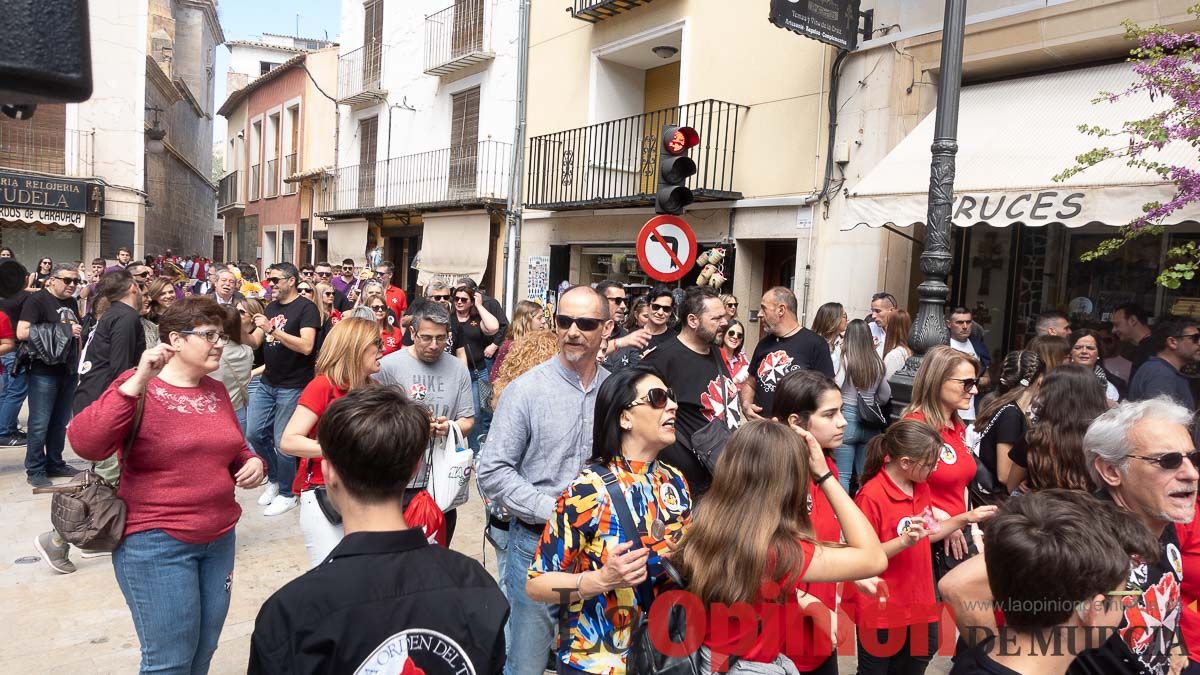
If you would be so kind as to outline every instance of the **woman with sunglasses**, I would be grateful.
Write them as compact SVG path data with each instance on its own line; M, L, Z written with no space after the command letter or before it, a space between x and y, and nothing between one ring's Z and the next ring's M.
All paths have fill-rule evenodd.
M73 449L82 457L96 462L120 452L122 468L118 493L127 508L123 539L111 556L115 576L131 612L141 647L141 672L207 673L217 646L230 603L235 553L235 527L242 512L233 490L258 488L265 476L265 464L245 443L224 385L208 376L218 369L227 340L221 308L210 297L192 297L174 304L160 316L160 345L143 353L136 369L118 377L98 399L78 414L66 431ZM144 409L134 429L139 399ZM123 447L130 434L133 438L127 456Z
M749 360L744 350L745 336L745 327L735 318L730 319L729 323L721 337L721 343L720 352L725 364L735 383L739 385L747 379L749 374Z
M482 295L465 285L454 288L451 298L452 340L456 355L467 367L471 374L475 411L475 425L471 430L469 442L472 447L480 448L481 429L486 430L490 423L491 413L484 399L491 397L488 364L485 352L493 342L493 337L500 329L499 321L484 305Z
M1111 406L1115 406L1123 397L1122 392L1127 391L1126 383L1108 370L1103 363L1105 354L1102 350L1100 334L1093 330L1085 328L1073 330L1069 339L1070 345L1070 362L1087 368L1091 368L1105 390L1105 394Z
M967 511L966 489L976 472L976 461L966 444L966 426L958 411L969 410L978 391L979 363L974 357L944 345L939 345L930 350L923 359L913 384L911 402L904 412L903 418L924 422L942 437L944 444L938 454L937 464L928 480L934 513L939 520L946 520ZM975 543L960 530L949 535L941 545L934 547L933 556L935 579L939 579L957 564L978 552Z
M1017 488L1018 492L1052 489L1094 490L1083 447L1083 438L1092 422L1109 408L1103 389L1091 369L1076 365L1066 365L1053 370L1046 376L1032 405L1033 422L1025 437L1025 444L1015 446L1009 455L1013 463L1027 472L1025 479Z
M651 337L643 353L660 346L674 336L675 332L670 330L674 317L675 300L671 289L659 285L648 294L648 305L650 312L644 327Z
M334 326L342 319L342 313L335 308L336 294L331 284L320 282L314 286L316 296L313 300L317 307L320 314L321 326L318 330L315 349L319 355L321 346Z
M735 320L737 315L739 304L738 298L734 295L730 294L722 294L720 298L724 307L726 308L726 318L731 321Z
M51 277L54 265L52 259L48 257L44 257L39 260L37 269L28 276L26 290L31 291L39 290L44 287L47 280Z
M366 306L370 309L377 324L380 335L382 351L384 356L399 350L403 345L403 336L402 331L399 327L392 324L390 313L385 300L382 296L372 298Z
M593 456L581 474L571 482L559 498L535 552L526 591L531 599L551 604L561 603L560 589L572 589L568 604L559 611L570 638L559 641L558 672L603 674L626 671L625 661L633 630L642 614L648 612L655 596L671 586L661 561L691 520L692 502L686 481L679 471L657 459L661 450L675 442L675 418L677 406L672 394L653 369L636 366L608 376L597 394L593 432ZM614 507L614 491L629 512Z

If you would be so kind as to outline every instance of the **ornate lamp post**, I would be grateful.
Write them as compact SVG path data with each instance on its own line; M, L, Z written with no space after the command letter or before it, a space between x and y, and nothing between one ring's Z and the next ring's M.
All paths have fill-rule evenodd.
M920 265L924 278L918 289L920 304L909 341L914 353L890 381L895 400L905 403L911 401L912 384L924 354L934 346L949 343L944 318L944 309L949 293L946 281L953 262L950 250L950 234L959 106L966 10L966 0L946 0L943 29L931 169L925 244L920 256ZM893 410L898 414L902 408L894 405Z

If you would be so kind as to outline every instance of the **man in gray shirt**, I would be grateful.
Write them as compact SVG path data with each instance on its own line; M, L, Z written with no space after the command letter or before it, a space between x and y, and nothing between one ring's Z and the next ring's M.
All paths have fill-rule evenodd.
M474 408L470 375L465 365L460 360L444 351L450 330L450 313L441 303L424 303L413 312L409 331L413 344L383 358L380 363L380 372L373 377L379 383L398 387L414 402L423 405L431 414L430 452L436 444L444 443L451 421L457 424L465 438L474 424ZM428 483L427 465L421 460L408 487L410 491L424 489ZM448 546L453 535L456 522L456 508L445 513Z
M543 672L552 644L554 627L547 605L530 599L524 590L527 577L545 523L553 515L557 498L591 456L595 401L600 386L609 373L596 362L603 338L612 328L607 299L588 286L576 286L561 294L555 319L560 353L515 380L503 392L481 455L478 479L482 492L515 516L509 533L504 588L511 607L505 675L524 675Z

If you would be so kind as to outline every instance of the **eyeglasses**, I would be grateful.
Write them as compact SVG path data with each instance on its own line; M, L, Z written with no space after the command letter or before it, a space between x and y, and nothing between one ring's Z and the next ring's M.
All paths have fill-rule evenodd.
M618 297L616 298L608 298L609 301L617 305L626 305L629 300L625 297Z
M1161 468L1165 470L1174 470L1181 467L1185 457L1190 460L1193 466L1200 468L1200 451L1193 451L1188 453L1178 452L1170 452L1159 455L1150 456L1136 455L1129 454L1128 457L1135 458L1152 463L1156 464Z
M332 297L335 295L333 291L326 291L322 293L322 295L328 297Z
M370 309L375 312L382 312L386 311L386 306L382 305L374 305L370 307Z
M433 343L443 344L449 341L449 335L423 335L419 334L415 336L415 340L420 343L426 345Z
M971 389L976 388L980 380L977 378L947 378L950 380L959 382L962 384L964 392L970 391Z
M726 334L728 338L740 340L745 336L741 333L737 332L730 332Z
M725 305L727 308L736 309L738 308L739 304L740 303L734 302L727 302Z
M273 285L281 282L286 278L282 276L270 276L265 279Z
M300 288L299 287L298 292L302 294L310 294L310 295L314 293L313 289L309 288Z
M331 278L333 274L332 272L315 272L316 276L323 278Z
M77 285L80 283L80 279L77 277L60 277L56 276L52 278L59 280L66 285Z
M559 330L565 331L570 330L572 325L576 325L582 332L591 332L596 330L600 327L604 320L599 318L579 317L574 317L562 314L556 314L555 319L556 325Z
M653 303L650 305L652 310L656 312L668 314L672 312L674 306L668 305L664 305Z
M470 302L470 298L464 297L455 297L453 301L457 304L465 304Z
M205 331L178 331L179 335L192 336L197 336L202 338L211 345L224 345L229 343L230 337L226 334L216 330L209 330Z
M1173 336L1177 339L1190 339L1195 343L1200 344L1200 332L1195 333Z
M450 298L450 294L444 295L434 295L428 296L431 300L439 302L448 302Z
M642 405L648 404L655 409L665 409L667 402L676 400L674 393L671 389L653 388L648 390L644 396L640 397L629 403L625 408L628 409Z
M136 278L149 279L152 273L151 271L146 271L134 274L132 275Z

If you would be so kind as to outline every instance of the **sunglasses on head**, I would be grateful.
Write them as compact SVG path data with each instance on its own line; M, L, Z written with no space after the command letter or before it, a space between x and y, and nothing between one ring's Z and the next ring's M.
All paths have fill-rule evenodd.
M630 402L625 408L628 409L642 405L648 405L655 409L664 409L667 405L668 400L672 401L676 400L674 393L671 389L653 388L647 391L645 395Z
M964 392L969 391L977 386L980 380L977 378L948 378L948 379L959 382L962 384Z
M1131 454L1127 456L1156 464L1161 468L1165 470L1174 470L1181 467L1185 458L1191 461L1193 467L1200 468L1200 451L1193 451L1188 453L1178 452L1170 452L1159 455L1151 456L1133 455Z
M589 332L597 330L602 324L604 320L598 318L580 317L574 317L562 314L556 314L555 319L556 325L559 330L566 331L570 329L572 325L577 325L582 332Z
M674 307L670 305L665 305L653 303L649 306L653 309L652 310L663 313L670 313Z

